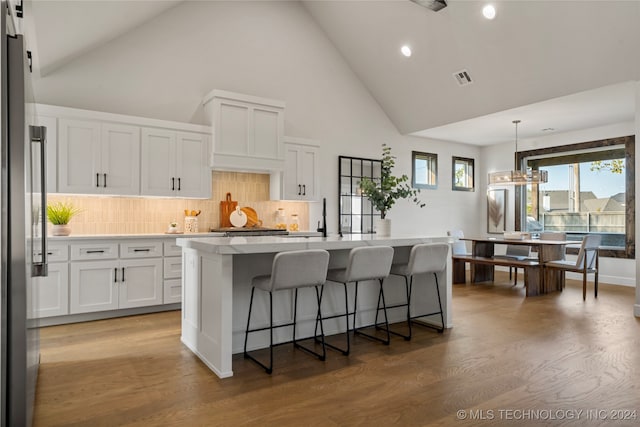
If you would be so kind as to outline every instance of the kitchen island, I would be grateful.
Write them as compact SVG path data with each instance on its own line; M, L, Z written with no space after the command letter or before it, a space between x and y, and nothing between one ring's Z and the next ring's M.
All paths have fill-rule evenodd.
M401 236L381 237L374 235L350 235L343 237L277 237L273 236L247 237L177 238L177 245L182 247L183 260L182 317L182 342L193 352L220 378L232 377L232 353L242 353L248 311L252 277L270 273L273 258L277 252L310 249L324 249L330 252L330 268L344 267L347 263L349 250L355 247L385 245L395 247L394 262L407 262L412 245L423 243L450 243L449 237L419 237ZM438 304L435 287L426 285L435 282L433 275L420 275L414 279L412 306L423 312L437 311ZM313 336L316 316L316 304L312 289L304 289L299 295L297 337ZM378 294L378 286L360 286L358 297L358 325L368 325L374 323ZM344 312L344 295L342 286L327 282L322 305L323 315L328 316ZM451 258L447 257L447 267L439 279L446 328L451 327ZM293 321L293 296L280 291L274 299L274 324ZM406 300L404 281L401 277L391 276L384 282L387 305L393 305ZM268 325L268 299L267 294L257 293L251 323L258 327ZM344 332L344 318L324 321L325 335ZM262 338L259 333L251 337L249 349L268 347L268 332ZM274 331L274 343L291 341L291 327ZM406 309L389 310L389 322L398 322L406 319ZM425 322L439 323L439 316L424 318ZM350 284L349 305L353 308L353 288ZM339 357L336 352L328 357Z

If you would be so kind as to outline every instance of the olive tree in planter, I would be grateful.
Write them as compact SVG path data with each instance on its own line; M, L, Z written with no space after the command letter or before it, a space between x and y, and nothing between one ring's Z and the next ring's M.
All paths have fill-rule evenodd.
M404 174L399 177L393 175L392 170L395 165L395 157L391 153L391 148L384 143L382 146L382 155L381 176L379 182L367 178L363 178L360 184L362 194L368 198L374 206L380 212L381 217L376 227L376 234L389 237L391 229L390 219L386 218L387 213L398 199L410 199L421 208L425 206L417 197L420 190L413 188L407 183L409 180L408 176Z
M52 234L55 236L68 236L71 232L71 228L69 224L70 220L77 214L80 212L80 209L74 207L72 203L57 202L52 204L47 205L47 215L48 219L52 224Z

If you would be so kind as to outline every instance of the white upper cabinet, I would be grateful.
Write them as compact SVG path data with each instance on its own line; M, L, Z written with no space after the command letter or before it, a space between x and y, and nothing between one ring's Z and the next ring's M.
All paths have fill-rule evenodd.
M140 193L140 131L139 127L110 124L102 124L101 153L101 165L103 193L118 195L136 195Z
M298 138L285 138L284 194L282 198L286 200L303 200L312 201L319 200L319 186L318 153L319 147L310 140Z
M231 170L282 171L283 167L284 151L283 143L284 133L284 113L285 103L281 101L217 90L214 90L206 96L204 102L206 114L211 118L213 127L213 148L211 165L214 169Z
M140 162L140 134L139 127L116 124L101 123L97 121L60 119L59 124L58 157L58 191L64 193L131 195L140 194L139 166Z
M207 164L208 150L208 140L205 134L182 132L176 132L162 129L142 128L141 190L142 195L206 198L211 197L211 174Z

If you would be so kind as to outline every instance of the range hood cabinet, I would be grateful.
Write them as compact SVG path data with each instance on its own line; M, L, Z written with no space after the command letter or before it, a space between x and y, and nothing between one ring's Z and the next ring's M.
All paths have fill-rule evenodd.
M210 118L213 134L212 154L209 165L215 170L220 170L244 172L257 172L275 174L284 171L284 115L285 105L283 101L263 98L219 90L214 90L205 97L203 102L206 116Z

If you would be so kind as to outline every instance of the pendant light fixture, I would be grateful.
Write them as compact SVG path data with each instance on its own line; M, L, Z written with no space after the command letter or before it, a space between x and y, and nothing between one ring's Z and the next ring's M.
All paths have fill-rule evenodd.
M517 164L515 169L509 171L491 172L488 176L488 182L490 186L525 185L532 183L546 183L548 180L548 175L547 171L535 170L530 169L524 170L519 170ZM522 121L518 120L514 120L513 122L515 126L515 153L518 153L518 149L517 145L518 141L518 124Z

